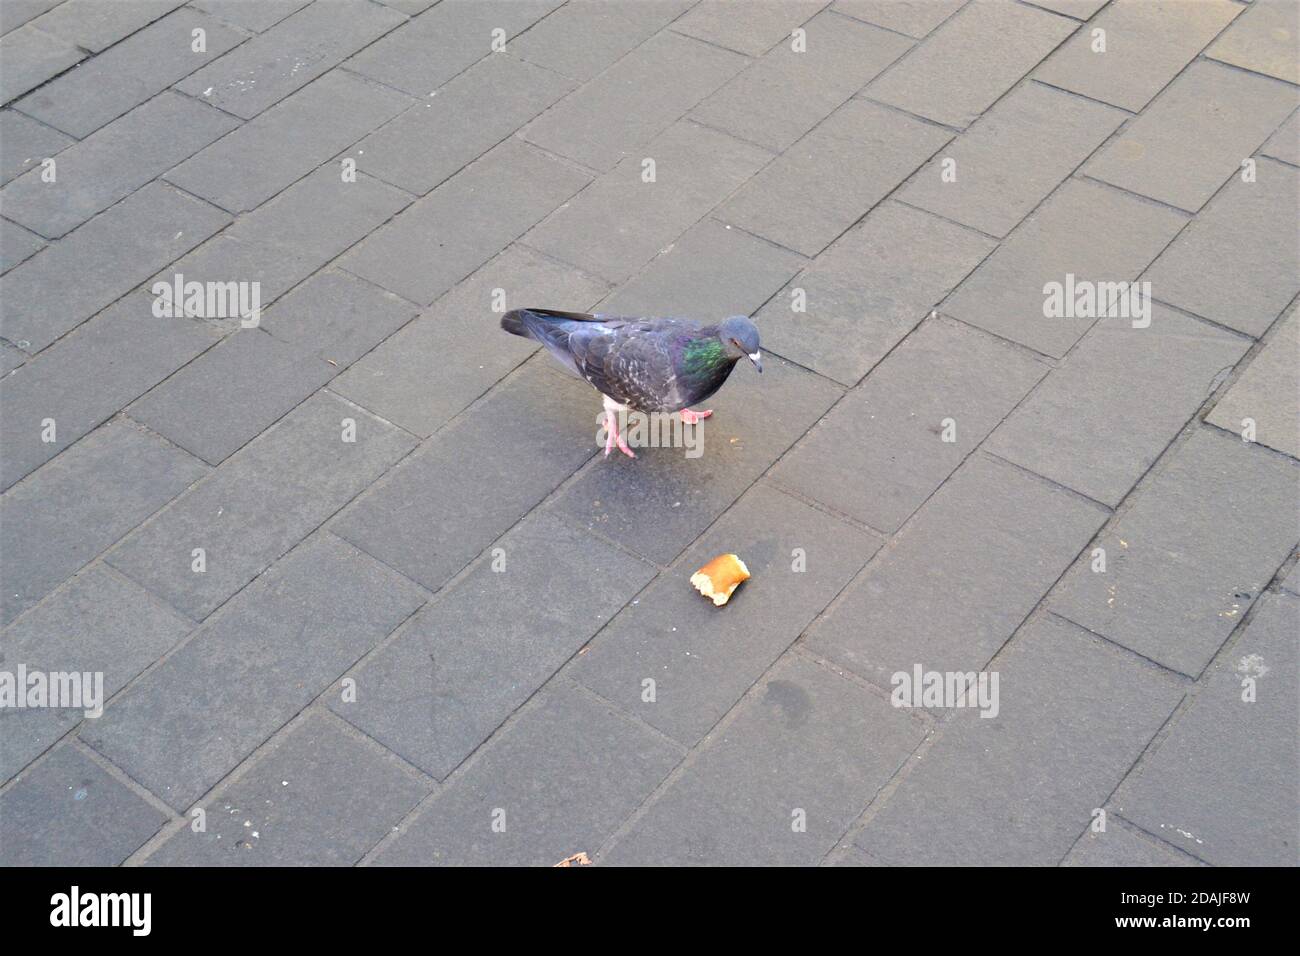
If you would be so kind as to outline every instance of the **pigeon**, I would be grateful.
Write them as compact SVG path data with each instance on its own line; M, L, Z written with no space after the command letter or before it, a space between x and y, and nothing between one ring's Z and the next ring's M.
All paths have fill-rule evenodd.
M500 322L505 331L540 342L570 371L589 383L603 395L607 433L605 456L615 445L629 457L636 457L618 430L618 413L629 409L644 413L670 413L680 410L683 423L694 424L712 414L711 410L695 412L687 408L710 397L722 386L739 360L747 357L761 374L762 368L758 329L747 316L732 316L715 325L702 326L684 319L621 317L528 308L509 311Z

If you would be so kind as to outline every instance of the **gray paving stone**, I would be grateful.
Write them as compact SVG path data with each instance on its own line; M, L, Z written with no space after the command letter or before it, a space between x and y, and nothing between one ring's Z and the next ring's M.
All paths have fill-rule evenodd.
M352 54L404 22L403 15L376 4L344 4L325 1L308 5L177 84L177 89L245 119L251 119L275 103L330 70Z
M166 89L174 83L243 42L246 35L194 10L182 7L20 100L16 106L26 113L81 139ZM206 51L194 52L192 30L204 30Z
M771 159L770 153L716 131L684 120L672 126L646 148L646 156L655 162L655 180L647 183L643 178L643 158L629 157L530 231L523 240L529 245L615 283L624 282L723 199L748 180Z
M205 467L182 451L128 423L116 422L103 426L0 498L0 568L5 582L1 615L5 624L31 606L202 475Z
M796 53L789 43L781 43L699 105L691 114L694 119L781 153L913 46L901 36L824 11L806 23L806 50Z
M987 446L990 451L1112 507L1118 504L1210 394L1217 375L1235 364L1245 352L1248 341L1157 305L1152 308L1150 328L1134 329L1128 319L1102 319L1069 355L993 434Z
M1254 72L1263 73L1294 84L1300 84L1300 66L1297 62L1296 47L1298 19L1294 5L1283 0L1255 0L1247 12L1215 41L1206 52L1207 56Z
M897 195L904 201L995 236L1004 237L1086 159L1127 118L1125 112L1029 82L1013 90L927 166ZM945 163L955 161L955 181L944 181ZM1015 168L1015 176L1008 176L1008 168Z
M0 189L0 206L7 217L48 238L59 238L234 128L238 120L168 90L58 154L55 182L43 182L40 167L31 170Z
M173 283L178 273L187 281L226 283L232 281L260 282L260 300L263 308L362 239L410 203L410 196L369 176L359 175L355 182L342 182L339 169L328 164L298 182L271 201L243 216L222 234L155 276L155 281ZM233 329L240 323L234 317L213 321L223 330Z
M782 40L789 40L793 29L802 25L827 4L828 0L749 0L741 5L729 0L704 0L672 24L673 30L749 56L760 56Z
M385 5L412 16L421 13L440 0L381 0Z
M687 458L688 448L642 448L635 461L611 457L583 474L561 494L554 505L606 536L662 565L671 562L793 444L841 396L837 387L768 354L761 377L750 367L737 369L720 392L708 401L715 414L704 423L699 457ZM599 411L589 397L585 406L593 417Z
M0 37L0 105L13 100L81 61L88 54L68 42L38 29L32 22Z
M579 81L592 79L692 6L695 0L640 0L634 3L611 3L606 0L571 0L510 43L510 50L516 56Z
M0 864L7 866L117 866L161 828L167 817L76 749L66 744L52 752L49 757L31 770L0 797Z
M1152 282L1152 295L1161 300L1259 338L1300 290L1300 238L1295 225L1300 212L1300 169L1260 158L1256 166L1256 182L1248 183L1235 176L1141 277Z
M447 294L428 311L345 372L331 386L333 390L423 438L429 436L486 391L539 347L534 342L500 332L492 298L498 288L504 292L506 309L529 305L587 309L608 289L604 283L517 245L512 245ZM449 363L447 356L462 357Z
M46 243L38 236L7 220L0 220L0 274L7 272L45 247Z
M481 60L428 97L364 139L354 151L358 167L386 181L422 196L506 137L574 88L575 83L550 71L506 55L492 55Z
M1200 429L1137 495L1133 507L1102 535L1097 546L1106 549L1106 573L1093 572L1090 554L1072 569L1048 603L1052 610L1165 666L1196 678L1201 673L1300 539L1300 523L1293 506L1300 477L1298 463L1212 430ZM1221 529L1231 527L1234 534L1225 537Z
M1199 865L1197 860L1158 842L1147 836L1142 836L1108 820L1108 829L1101 833L1086 832L1062 862L1063 867L1194 867Z
M417 315L417 307L392 293L358 279L342 271L331 270L315 274L279 301L262 322L262 328L280 340L298 345L340 369L350 365Z
M104 716L83 726L81 737L178 811L191 805L424 602L423 592L406 580L328 534L300 546L237 597L215 619L107 708Z
M1045 366L990 336L948 320L927 323L907 340L775 465L771 475L779 483L880 530L892 533L931 495L1048 371ZM955 423L955 442L942 441L943 422L950 417Z
M232 212L243 212L257 207L409 106L410 98L342 71L333 71L295 93L168 173L167 180ZM335 176L342 182L342 167L334 167Z
M1289 572L1280 585L1295 594L1300 595L1300 570L1300 563L1293 565ZM1292 557L1296 557L1293 553Z
M818 253L910 175L951 138L951 134L872 103L852 99L746 183L718 212L718 217L810 257Z
M740 56L670 31L661 31L526 127L522 135L528 140L552 152L578 161L592 169L607 171L626 158L641 159L650 143L675 121L741 70L748 62Z
M179 319L156 319L151 312L152 297L142 293L128 296L40 354L17 373L0 380L0 487L7 488L84 436L216 342L215 335L197 324ZM55 420L55 442L43 441L45 419Z
M1107 515L1100 509L998 461L977 455L968 460L925 504L885 551L846 589L840 601L804 638L811 650L889 689L892 674L920 665L926 670L969 672L983 668L1085 546Z
M601 303L600 311L615 314L687 316L707 324L737 314L751 315L807 262L805 258L712 219L706 219L693 226L642 271Z
M931 34L923 44L868 86L863 95L950 126L967 127L1079 26L1076 22L1022 4L995 2L972 2Z
M106 4L100 0L67 0L33 22L33 26L93 53L101 51L182 5L185 0L115 0Z
M195 620L205 618L411 450L415 443L406 435L329 394L315 395L189 490L170 507L112 551L105 560ZM356 423L355 443L342 442L343 421L351 417ZM193 550L197 547L204 548L206 568L201 574L193 571Z
M192 625L152 600L143 589L99 565L77 576L5 631L3 657L6 670L14 671L20 663L31 671L101 673L105 701L173 646L189 631ZM82 720L86 709L5 709L0 712L0 781L8 780Z
M439 865L551 866L577 852L593 852L641 802L677 762L680 756L670 745L569 684L553 682L539 692L534 702L459 776L453 780L375 857L376 864L416 866ZM493 831L493 812L505 811L505 830Z
M27 357L22 351L0 340L0 377L7 375L26 361Z
M348 509L333 523L334 532L431 589L440 587L568 477L595 452L598 407L590 387L562 371L534 361L494 389L470 413L447 427Z
M12 109L0 110L0 183L5 183L31 168L38 167L43 159L54 156L74 142L71 138Z
M965 0L837 0L832 6L833 10L866 22L917 38L925 37L962 6Z
M313 713L259 755L248 772L205 803L208 827L202 834L184 826L146 859L151 866L328 866L353 865L417 804L429 787L378 748L357 740L330 717Z
M655 575L653 568L549 515L527 520L500 541L504 571L494 571L495 556L479 563L465 578L418 615L402 633L351 673L357 689L355 702L333 697L328 704L336 713L429 774L442 781ZM593 588L572 588L574 576L600 584Z
M1067 41L1033 74L1036 79L1134 112L1142 110L1243 8L1227 0L1205 0L1191 4L1177 0L1114 0L1104 11ZM1094 50L1096 28L1106 31L1106 48L1103 53Z
M787 655L739 707L735 717L708 739L696 758L625 835L601 855L601 863L647 865L816 865L924 737L921 724L889 706L885 699L797 655ZM806 830L796 832L798 810L806 816Z
M1252 418L1256 424L1256 441L1300 459L1300 407L1293 399L1300 391L1300 369L1295 360L1300 351L1300 318L1294 305L1274 336L1217 404L1206 420L1238 435L1243 432L1245 418Z
M1181 685L1155 668L1141 665L1064 622L1045 617L1026 629L999 662L999 716L985 720L973 709L961 709L855 841L870 854L892 865L1054 865L1064 857L1092 817L1181 700Z
M308 4L309 0L242 0L190 0L190 5L250 31L261 33Z
M1174 724L1171 734L1120 789L1113 801L1125 817L1203 860L1219 866L1250 865L1295 866L1300 858L1296 847L1294 799L1300 777L1293 732L1300 715L1292 679L1298 666L1295 635L1300 628L1300 599L1286 593L1268 594L1238 643L1218 661L1199 694ZM1245 678L1254 678L1256 701L1243 702Z
M868 213L863 222L836 241L761 310L758 319L765 347L844 384L854 385L915 327L994 247L993 241L907 206L887 201ZM794 313L795 289L804 290L806 312Z
M1300 103L1300 93L1294 87L1210 61L1193 62L1154 102L1084 166L1085 174L1189 211L1197 211Z
M161 267L213 235L230 221L225 212L156 182L146 186L63 238L59 243L0 277L0 296L7 304L0 316L0 335L35 353L119 298ZM59 309L51 311L48 300L50 288L60 289Z
M341 261L348 270L423 306L430 304L588 183L589 176L515 139L508 139L363 241Z
M7 33L54 7L64 0L8 0L0 9L0 34Z
M568 670L568 674L627 711L690 747L699 741L788 647L879 548L882 539L858 530L761 482L753 487L666 572L615 617ZM693 572L720 553L737 552L752 575L722 611L698 594L688 581ZM655 680L655 700L643 699L644 680ZM802 551L805 571L796 570L797 551Z
M1088 20L1099 10L1108 4L1109 0L1032 0L1033 5L1054 12L1073 17L1080 20Z
M449 80L482 58L491 54L495 29L505 30L507 51L511 50L511 40L560 5L563 0L443 0L348 60L345 67L376 79L419 98L427 97Z
M1296 166L1300 166L1300 111L1297 111L1261 148L1260 152L1264 155L1283 161ZM3 123L3 114L0 114L0 123Z
M129 415L212 465L217 465L327 382L336 373L331 366L300 347L282 342L259 329L241 329L131 406Z
M1069 180L1021 225L943 304L945 313L1056 358L1062 358L1095 322L1093 318L1044 316L1046 284L1054 282L1065 286L1068 276L1094 284L1135 280L1187 222L1181 214L1084 180Z

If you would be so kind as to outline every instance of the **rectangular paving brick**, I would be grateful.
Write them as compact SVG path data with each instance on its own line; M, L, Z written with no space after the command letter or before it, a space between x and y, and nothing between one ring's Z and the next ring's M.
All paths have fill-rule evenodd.
M871 103L852 99L756 175L719 209L718 217L803 254L814 256L904 180L950 139L952 134Z
M556 368L533 361L500 385L470 412L440 432L383 481L346 510L332 526L336 533L433 590L437 589L531 509L595 453L599 406L590 387Z
M1294 6L1284 0L1258 0L1214 42L1206 52L1207 56L1254 72L1266 74L1294 84L1300 84L1300 66L1297 62L1295 41L1297 21Z
M569 683L553 682L541 690L523 713L413 819L374 859L378 865L550 866L578 852L592 853L640 803L680 759L675 748ZM505 830L493 830L493 812L505 811Z
M191 0L189 5L213 14L228 22L257 33L262 32L308 4L309 0L257 0L251 3L246 0Z
M1081 20L1088 20L1109 2L1109 0L1034 0L1032 5Z
M1175 721L1171 734L1124 784L1114 798L1114 805L1126 818L1214 866L1265 865L1294 867L1300 860L1295 841L1294 796L1300 783L1300 768L1294 743L1294 729L1300 716L1292 678L1298 667L1295 636L1300 627L1300 599L1282 592L1267 595L1240 640L1220 659L1186 712ZM1253 679L1255 700L1244 701L1246 678Z
M104 702L186 635L192 625L151 599L145 590L99 565L77 576L5 631L5 668L12 673L22 663L28 671L102 673ZM85 707L74 709L0 709L0 782L9 779L84 719Z
M196 620L202 620L377 478L414 446L412 438L333 396L322 393L311 398L188 491L169 508L111 552L105 560ZM344 419L356 422L355 442L343 442ZM195 573L193 549L204 549L205 571Z
M247 36L214 18L184 7L173 12L20 100L16 106L27 114L81 139L157 94L245 40ZM194 51L192 30L201 29L205 32L205 52Z
M0 104L8 103L81 61L88 54L69 42L40 30L31 22L0 37Z
M827 0L747 0L742 9L728 0L704 0L672 24L673 30L749 56L760 56L783 39L789 40L793 29L802 25L826 5Z
M0 567L4 581L1 616L5 624L43 597L147 517L204 474L204 465L179 449L129 423L113 422L102 427L0 497Z
M443 0L348 60L346 68L374 78L421 99L426 98L449 80L482 58L492 54L493 30L504 30L506 39L506 51L510 51L510 40L555 9L563 0Z
M71 233L53 247L34 257L0 278L0 296L6 303L0 318L0 335L29 351L36 352L108 305L154 273L225 226L230 218L215 207L156 182L144 187ZM59 289L59 309L49 309L50 289Z
M372 3L361 5L316 1L207 66L194 73L176 86L179 90L248 120L340 63L344 59L404 22L401 14Z
M662 31L530 124L521 134L528 140L552 152L578 161L592 169L607 171L626 158L640 160L649 143L686 112L725 83L747 64L743 57L670 31Z
M0 189L0 203L6 216L47 238L59 238L234 128L238 120L168 90L58 154L56 182L43 182L41 168L33 169Z
M283 341L298 345L338 368L347 367L418 314L418 307L392 293L338 270L329 270L314 275L277 302L262 321L261 328Z
M1300 539L1300 524L1293 506L1300 475L1297 462L1210 429L1200 429L1136 496L1135 504L1098 541L1106 554L1106 572L1094 572L1091 554L1073 568L1048 604L1052 610L1167 667L1197 677ZM1235 533L1224 536L1222 529L1232 527Z
M330 365L301 348L276 339L260 329L241 329L130 407L130 416L212 465L218 464L327 382L336 373Z
M0 274L7 272L28 259L46 246L44 240L14 223L0 219Z
M0 340L0 377L7 375L25 362L27 358L26 354Z
M805 638L808 648L888 689L892 674L920 665L926 670L966 672L982 668L1017 629L1028 614L1089 541L1107 515L1100 509L997 460L975 455L939 488L893 541L845 591L844 596Z
M0 110L0 183L5 183L32 168L39 168L42 161L55 155L73 143L73 139L54 129L11 109Z
M751 368L738 366L721 391L708 401L715 414L704 423L698 457L688 458L689 448L641 448L636 460L608 458L585 472L561 494L554 505L605 536L662 565L670 562L742 494L764 472L840 397L838 387L768 354L761 377ZM585 406L593 417L599 411L590 392Z
M515 139L506 140L361 243L341 261L345 269L418 303L427 306L588 183L587 175Z
M997 454L1112 507L1117 505L1209 395L1218 374L1238 362L1249 342L1156 304L1149 328L1133 328L1129 319L1102 319L1069 355L993 434L986 447Z
M1300 290L1300 238L1295 225L1300 206L1300 169L1261 158L1256 165L1256 181L1247 183L1235 176L1141 277L1152 282L1152 295L1161 300L1259 338ZM1235 250L1231 257L1223 255L1225 249Z
M1300 167L1300 111L1296 111L1260 149L1262 154ZM0 124L3 124L4 114L0 114Z
M1036 79L1134 112L1142 110L1211 40L1241 12L1242 6L1225 0L1202 0L1193 4L1174 0L1115 0L1087 26L1068 40L1033 74ZM1105 30L1106 49L1098 52L1094 30Z
M1300 460L1300 407L1293 399L1300 391L1300 365L1295 360L1300 351L1300 319L1294 305L1263 350L1255 356L1240 377L1220 399L1205 420L1241 436L1248 418L1254 422L1256 441Z
M1192 63L1145 111L1083 167L1087 175L1192 212L1197 211L1284 120L1300 102L1300 91L1283 83L1206 60Z
M998 237L1004 237L1089 156L1127 118L1125 112L1029 82L1011 91L897 194L901 200ZM949 168L956 176L944 178Z
M323 535L295 550L228 605L224 612L108 707L104 716L83 726L81 737L177 810L185 810L414 611L425 600L422 592L408 581L330 535Z
M588 308L608 289L604 283L517 245L512 245L439 300L429 311L373 351L335 381L331 389L423 438L429 436L483 394L537 349L537 343L501 332L497 312L492 311L495 289L504 293L506 308L564 302L568 308ZM464 361L446 362L446 356L465 356ZM439 368L437 376L430 376L430 368Z
M905 336L995 247L991 240L907 206L888 201L871 211L860 225L846 233L821 254L762 309L757 319L765 347L846 385L854 385ZM797 303L795 290L803 290L803 300ZM793 311L799 303L805 311Z
M654 576L654 568L548 515L524 522L494 547L501 553L481 563L352 674L359 690L355 701L331 700L329 706L345 719L439 780L444 779ZM567 587L574 574L600 584L595 589Z
M1153 667L1145 666L1063 622L1044 618L1024 630L999 662L999 712L988 720L972 709L961 710L945 726L937 740L856 838L857 845L889 865L1055 865L1065 856L1080 833L1180 701L1182 686Z
M1063 357L1095 322L1095 318L1045 315L1047 283L1058 283L1063 290L1071 274L1079 281L1095 284L1134 281L1188 221L1179 213L1085 180L1069 180L1037 210L944 302L943 312L1054 357Z
M1193 867L1201 865L1199 861L1151 838L1114 822L1114 817L1107 819L1107 830L1093 833L1090 826L1060 865L1069 867Z
M358 167L383 180L423 196L574 88L575 83L550 71L506 55L488 56L440 88L434 98L427 97L362 141L354 152Z
M859 388L854 389L776 465L771 473L777 482L882 531L893 533L933 493L1048 371L1046 366L988 335L943 318L924 325L878 366ZM945 422L953 420L953 442L943 441Z
M1077 22L1018 3L974 2L946 21L908 56L870 84L862 95L944 124L961 128L968 126L1078 27Z
M913 46L902 36L825 11L809 20L804 27L806 47L797 53L789 42L781 43L694 109L691 118L781 153Z
M414 773L370 743L360 741L327 715L313 714L272 743L265 753L259 754L249 771L206 803L207 830L197 834L188 826L179 830L147 858L149 866L352 866L390 831L429 789Z
M568 670L568 674L627 711L690 747L700 740L801 633L876 551L882 539L858 530L761 482L745 494L710 530L631 604L616 616ZM753 576L729 601L725 617L688 582L693 572L720 553L737 552ZM643 681L655 681L654 700L645 700Z
M33 22L33 25L52 35L57 36L86 50L97 53L182 5L183 0L115 0L109 4L97 0L67 0Z
M142 293L126 297L33 359L17 373L0 380L0 487L6 488L61 452L215 343L215 334L196 323L180 319L157 319L151 313L152 297ZM45 441L44 419L55 420L54 441Z
M836 0L831 9L843 14L917 38L924 38L962 6L965 0Z
M148 840L163 824L167 817L74 747L65 743L0 796L0 864L7 866L117 866Z
M589 81L691 7L694 0L640 0L634 3L611 3L606 0L571 0L508 44L513 55L579 81Z
M63 0L11 0L0 7L0 34L7 33L54 7Z
M234 213L255 208L411 105L410 98L341 71L334 71L297 92L166 174L169 181ZM341 167L334 167L335 176L342 180Z
M823 858L925 735L921 723L890 707L885 699L798 655L787 655L749 695L726 726L711 736L688 767L613 846L601 854L601 863L647 865L815 865Z

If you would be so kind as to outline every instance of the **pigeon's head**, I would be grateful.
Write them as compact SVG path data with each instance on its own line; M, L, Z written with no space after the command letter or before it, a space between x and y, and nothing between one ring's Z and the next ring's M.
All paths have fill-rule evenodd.
M758 328L748 317L743 315L726 318L718 327L718 334L723 343L727 355L734 360L747 357L761 374L762 367Z

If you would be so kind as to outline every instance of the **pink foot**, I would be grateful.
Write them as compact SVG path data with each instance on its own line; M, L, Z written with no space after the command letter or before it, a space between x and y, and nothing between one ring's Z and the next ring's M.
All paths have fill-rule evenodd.
M618 448L629 457L636 458L635 453L629 448L624 437L619 433L617 416L615 412L609 411L606 418L606 426L607 436L604 454L607 458L616 442Z
M712 410L707 410L696 412L689 409L682 409L680 414L684 424L692 425L696 424L700 421L709 417L713 414Z

